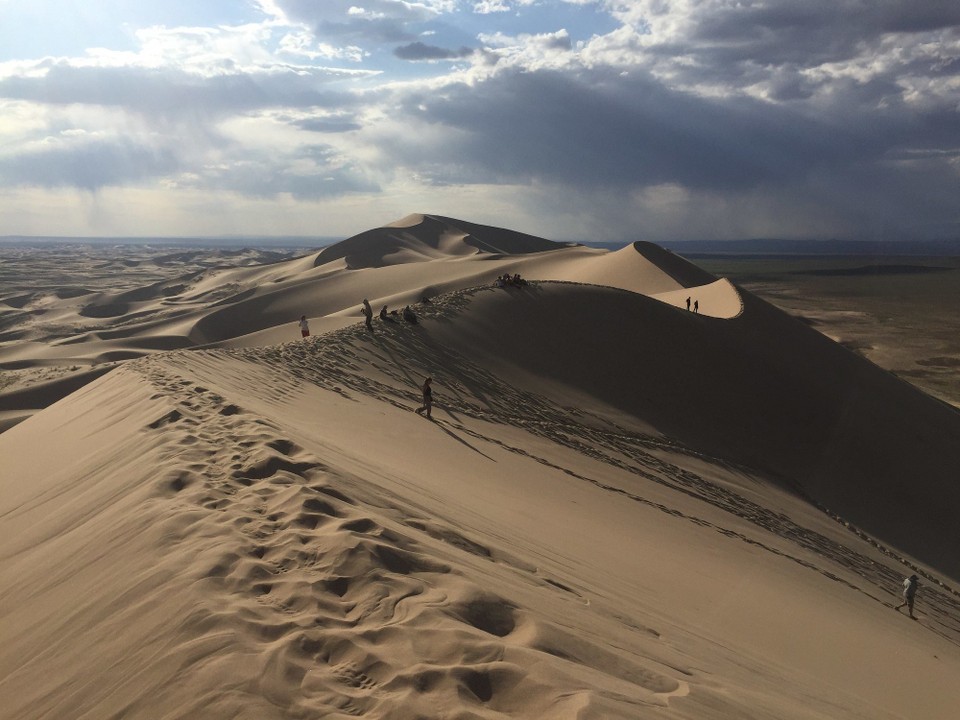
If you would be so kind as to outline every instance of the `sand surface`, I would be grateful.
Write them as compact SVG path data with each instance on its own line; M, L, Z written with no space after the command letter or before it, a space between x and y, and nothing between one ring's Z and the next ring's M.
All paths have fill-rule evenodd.
M793 256L789 257L715 257L693 260L715 273L720 274L783 309L832 339L943 401L960 408L960 317L955 310L960 300L960 257Z
M430 216L412 216L320 252L267 265L225 268L191 282L152 279L169 291L99 290L98 304L128 321L74 335L72 361L96 371L105 341L132 354L58 399L40 383L21 388L38 410L0 435L0 709L10 718L953 718L960 703L960 616L956 471L960 464L960 414L762 300L660 249L642 244L608 253ZM364 296L378 309L413 304L419 323L377 319L365 329L358 307ZM915 571L922 578L914 620L895 610L902 578ZM57 345L38 336L19 361L38 367L54 359ZM435 381L432 420L414 414L426 375ZM524 287L496 288L491 281L506 270L530 278ZM295 319L307 313L315 335L299 340ZM690 296L700 299L700 314L684 309ZM40 309L34 293L22 305Z

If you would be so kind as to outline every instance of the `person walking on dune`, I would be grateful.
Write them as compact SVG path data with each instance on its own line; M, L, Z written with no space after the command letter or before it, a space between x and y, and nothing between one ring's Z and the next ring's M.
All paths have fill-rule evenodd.
M421 389L423 401L423 405L414 411L419 414L424 413L427 418L431 420L432 400L432 378L427 377L422 385Z
M915 619L913 612L914 601L916 592L918 585L918 575L914 574L903 581L903 587L902 596L904 601L895 608L898 612L903 606L908 606L908 612L910 617Z
M687 311L690 311L691 307L691 298L689 295L686 299L686 307Z
M310 333L308 323L305 315L302 315L299 322L299 325L301 332L303 338L309 337Z
M364 298L362 312L365 317L365 323L367 328L371 330L373 329L372 322L373 312L368 299Z

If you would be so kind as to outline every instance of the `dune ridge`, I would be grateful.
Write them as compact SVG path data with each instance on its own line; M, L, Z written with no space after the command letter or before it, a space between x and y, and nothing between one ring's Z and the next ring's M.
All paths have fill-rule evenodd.
M340 328L358 318L360 302L365 296L376 306L402 307L443 293L491 282L506 271L534 279L556 279L612 285L644 294L661 294L662 301L681 305L686 297L670 293L717 280L681 258L648 244L637 243L615 253L547 240L523 233L432 215L414 214L383 227L370 230L303 257L284 258L273 252L213 252L210 259L193 250L135 259L119 274L116 260L95 253L85 271L91 287L58 289L40 272L36 291L0 293L0 360L0 369L19 370L9 388L0 387L0 393L22 390L26 384L51 387L47 405L62 397L48 382L54 378L45 368L57 366L59 374L74 373L172 349L211 346L262 346L295 338L299 316L307 315L317 332ZM727 317L736 301L732 286L726 294L704 290L702 313ZM18 406L18 417L28 417L37 407ZM51 258L59 269L66 262L58 254ZM118 288L108 286L116 275Z
M408 216L398 229L433 228L416 260L396 263L393 240L371 242L372 266L350 269L346 254L315 266L317 254L257 267L217 269L167 300L188 312L95 330L65 348L149 336L156 352L128 360L0 434L0 642L0 706L15 717L460 718L952 718L960 698L960 606L955 487L960 415L751 295L665 251L639 244L612 254L581 247L459 254L474 228L436 216ZM356 308L356 296L417 308L417 325L393 317L366 330ZM921 575L916 621L893 611L903 576ZM297 340L289 316L308 303L322 311L320 333ZM424 377L434 379L433 420L415 414ZM526 286L497 288L490 281L507 270L529 277ZM161 349L171 336L188 339L190 347ZM702 313L686 311L688 296L702 298ZM230 292L215 298L217 278L229 279Z

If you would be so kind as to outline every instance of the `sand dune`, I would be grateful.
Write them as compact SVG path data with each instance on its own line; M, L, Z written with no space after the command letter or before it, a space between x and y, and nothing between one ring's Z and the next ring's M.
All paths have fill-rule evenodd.
M343 259L349 269L356 269L423 261L480 255L516 255L561 249L569 245L504 229L479 225L437 216L413 214L386 226L362 233L323 250L316 257L315 262L317 266Z
M952 718L960 698L960 596L950 588L960 577L956 558L960 416L753 296L665 251L641 243L610 254L432 216L412 216L323 252L262 266L210 269L167 296L178 280L152 280L143 293L97 291L59 300L127 303L139 317L47 343L87 360L127 348L145 352L65 396L37 385L28 403L58 400L0 435L0 707L15 718L507 718ZM364 295L376 306L414 304L420 323L378 320L370 332L356 313ZM901 579L912 571L922 575L917 622L894 612ZM433 421L413 414L426 375L435 378ZM530 278L525 287L494 288L491 280L507 270ZM35 344L8 362L45 363L39 334ZM316 335L294 341L296 317L309 313ZM700 299L700 314L685 310L688 295Z
M35 292L0 294L0 368L26 370L57 365L63 373L183 347L264 345L298 337L296 321L305 314L318 330L335 329L358 317L360 302L365 296L376 306L402 307L445 292L490 283L504 271L532 278L607 284L650 295L711 283L716 279L680 258L649 244L639 243L614 253L556 242L517 232L436 216L416 214L301 257L279 260L276 253L216 252L209 259L192 250L128 261L128 266L97 253L80 273L88 287L41 284ZM724 316L731 299L704 292L701 313ZM22 390L24 385L49 381L40 371L23 373L6 391ZM683 297L664 297L664 302L683 303ZM36 408L21 407L21 418ZM117 275L117 288L106 281ZM136 277L149 282L129 284ZM58 267L66 263L57 255Z

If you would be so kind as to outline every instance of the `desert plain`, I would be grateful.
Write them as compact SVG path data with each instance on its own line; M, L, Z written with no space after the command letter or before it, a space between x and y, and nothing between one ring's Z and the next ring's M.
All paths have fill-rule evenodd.
M51 248L41 261L34 249L2 248L0 279L0 532L0 716L13 718L954 718L960 703L960 486L960 419L956 379L956 263L945 260L933 269L866 273L853 260L758 268L727 260L695 261L646 242L603 251L438 216L413 215L314 251ZM417 323L390 314L366 327L358 308L365 297L376 311L412 307ZM904 576L920 577L914 619L897 608ZM432 418L415 414L425 377L434 380ZM497 287L502 273L522 274L524 285ZM299 316L308 317L312 335L300 337Z

